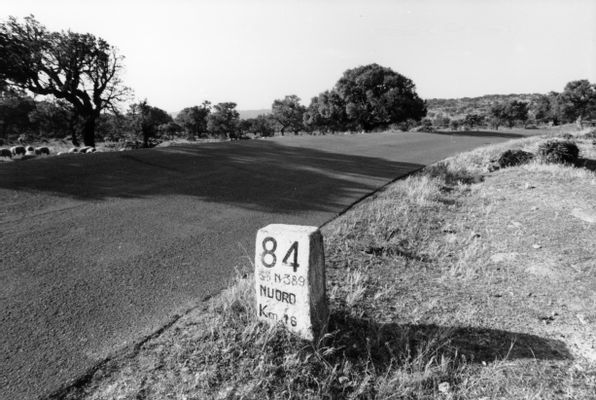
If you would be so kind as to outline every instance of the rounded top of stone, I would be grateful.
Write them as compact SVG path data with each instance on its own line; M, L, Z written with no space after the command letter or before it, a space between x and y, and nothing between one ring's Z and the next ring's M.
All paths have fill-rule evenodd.
M285 232L289 232L301 234L311 234L316 232L320 229L315 226L294 225L282 224L269 224L260 230L265 230L269 232L278 232L282 231Z

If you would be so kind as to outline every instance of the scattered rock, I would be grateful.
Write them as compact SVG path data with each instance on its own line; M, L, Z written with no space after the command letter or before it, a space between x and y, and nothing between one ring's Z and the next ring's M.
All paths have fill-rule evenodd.
M583 325L587 325L589 323L586 320L584 315L582 314L577 314L577 317L581 324L582 323Z
M443 382L439 384L438 387L439 392L444 393L444 394L449 393L451 388L450 389L450 384L447 382Z
M512 261L516 259L519 254L519 253L515 252L511 252L507 253L505 252L503 253L497 253L493 254L490 258L491 261L495 263L499 263L503 262Z
M576 208L571 211L571 215L577 218L590 223L596 223L596 212L592 210L587 210Z
M556 279L560 278L560 272L558 268L558 264L554 261L547 261L543 260L542 262L532 263L525 268L525 272L533 275L539 277L550 279Z
M560 315L556 312L552 312L551 315L547 316L540 317L540 320L546 325L551 323L556 319L554 318Z
M453 243L457 242L457 235L449 233L450 234L445 235L445 241L448 243Z

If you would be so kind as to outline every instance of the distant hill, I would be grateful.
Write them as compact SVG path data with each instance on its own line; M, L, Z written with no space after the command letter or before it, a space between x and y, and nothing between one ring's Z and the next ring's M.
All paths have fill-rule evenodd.
M269 114L271 113L271 109L258 109L256 110L238 110L238 111L240 115L240 119L245 119L254 118L262 114Z
M498 102L503 102L513 100L517 100L531 103L539 94L493 94L477 97L466 97L455 99L426 99L428 110L428 116L431 118L436 115L443 115L452 117L462 117L469 113L478 113L483 114L487 113L492 104Z
M240 118L241 119L245 119L254 118L262 114L269 114L271 113L271 109L259 109L257 110L236 110L239 112ZM169 114L172 118L176 118L176 117L180 111L180 110L176 111L172 111L168 112Z
M514 100L518 100L530 103L540 94L533 93L531 94L492 94L475 97L452 98L446 99L436 98L426 99L428 110L428 117L432 117L440 115L448 116L452 118L456 118L463 117L467 114L474 113L486 114L493 103ZM265 114L266 115L271 114L271 109L255 109L253 110L237 110L241 119L255 118L259 115ZM174 118L180 112L178 111L168 113Z

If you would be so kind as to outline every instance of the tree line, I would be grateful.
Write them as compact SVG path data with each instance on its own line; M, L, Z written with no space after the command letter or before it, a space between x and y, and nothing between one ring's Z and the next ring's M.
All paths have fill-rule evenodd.
M241 121L234 102L212 103L208 101L185 108L174 117L145 100L132 103L123 111L120 106L132 99L132 90L122 83L123 57L109 43L89 33L81 34L69 31L50 32L33 17L29 15L22 22L13 17L0 24L0 137L5 139L24 134L47 138L68 136L75 146L81 139L86 146L94 146L96 140L141 139L144 146L149 146L154 138L184 137L191 140L203 137L238 139L248 135L271 136L277 133L324 133L344 131L368 131L392 128L406 130L416 127L422 130L510 126L532 123L547 123L556 124L593 118L596 107L596 85L584 80L569 82L562 93L535 95L528 101L513 99L492 102L481 110L470 110L464 115L453 115L443 100L423 101L418 95L413 81L389 68L374 64L347 69L333 87L312 98L308 106L302 105L299 97L293 94L272 101L271 112Z
M132 104L123 112L118 107L131 97L132 90L122 83L123 58L115 48L102 39L89 33L81 34L69 31L51 32L30 15L21 22L12 16L0 25L0 133L4 138L24 133L46 137L59 137L68 134L76 146L80 137L86 146L94 146L97 138L117 139L123 137L140 136L146 146L152 137L184 136L191 139L206 136L237 138L250 133L268 137L276 133L323 132L381 129L408 119L420 120L426 113L425 103L417 96L413 81L390 69L374 64L347 70L333 88L313 98L309 106L302 106L299 96L289 95L273 101L270 113L241 121L234 102L212 104L208 101L181 110L175 118L145 100Z
M429 129L467 129L481 127L498 129L502 126L511 128L515 126L526 127L541 125L558 125L568 123L575 123L581 128L586 120L592 123L596 120L596 85L584 79L571 81L566 84L562 92L551 92L546 94L485 96L478 98L450 99L432 99L427 102L429 110L428 116L420 122Z

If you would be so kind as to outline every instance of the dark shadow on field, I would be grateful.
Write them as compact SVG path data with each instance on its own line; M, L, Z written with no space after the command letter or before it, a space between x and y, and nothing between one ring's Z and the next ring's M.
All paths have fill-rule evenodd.
M341 312L331 315L328 331L335 332L331 338L333 347L343 349L333 357L346 358L357 364L372 362L377 371L385 370L396 363L404 363L414 362L419 356L422 363L428 362L433 356L435 360L440 360L443 355L456 362L479 363L505 359L509 360L520 359L557 360L572 359L572 357L566 346L562 341L544 338L534 335L487 328L457 327L389 323L380 324L370 320L357 318Z
M65 155L23 162L17 161L0 166L0 188L16 190L42 191L83 200L104 200L108 198L141 198L159 195L180 195L193 196L205 201L238 205L246 208L277 212L308 210L337 211L338 201L361 196L377 188L392 179L423 166L419 164L389 161L381 158L336 153L309 148L295 148L264 139L233 143L214 143L198 145L177 145L169 147L121 152Z
M596 160L581 158L580 158L577 163L578 166L585 168L592 171L596 171Z
M511 138L509 139L521 138L525 137L530 136L531 131L526 135L521 134L517 133L497 131L434 131L431 133L440 135L459 136L487 137Z

